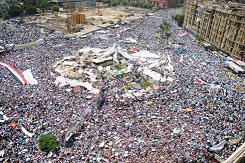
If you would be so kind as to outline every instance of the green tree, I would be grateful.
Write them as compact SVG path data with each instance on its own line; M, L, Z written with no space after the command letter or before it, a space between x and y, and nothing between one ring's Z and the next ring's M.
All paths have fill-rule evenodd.
M12 5L14 6L10 6L8 10L8 14L11 16L17 16L21 15L22 11L23 12L22 8L18 5Z
M50 151L57 151L59 149L60 145L58 141L56 140L55 136L51 135L53 134L47 133L49 134L43 134L39 136L38 142L38 146L40 150L49 152Z
M37 8L31 5L24 5L24 7L26 14L31 15L32 14L36 14L37 12Z
M24 6L28 6L28 9L36 7L34 8L40 8L43 12L49 7L49 3L48 0L22 0Z
M48 0L37 0L38 2L37 7L39 8L44 12L49 6L49 4Z
M175 7L173 8L177 7L181 7L183 5L184 1L182 0L171 0L170 5L170 7Z
M26 5L37 6L38 2L38 0L22 0L23 4Z
M54 11L55 12L59 12L59 6L55 5L52 7L53 12Z
M172 33L169 31L165 33L165 34L167 38L167 41L171 35L172 37Z
M185 15L183 14L178 14L174 16L174 19L180 27L182 27L184 22Z
M170 32L171 26L168 22L164 21L162 22L161 22L159 27L160 29L160 37L163 38L164 34L167 38L167 42L168 40L171 35L171 30Z

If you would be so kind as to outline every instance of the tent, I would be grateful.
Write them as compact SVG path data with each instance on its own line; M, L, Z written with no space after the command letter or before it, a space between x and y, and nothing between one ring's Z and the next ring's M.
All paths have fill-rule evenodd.
M6 44L5 47L6 51L10 51L14 49L15 45L16 44Z
M225 65L233 71L238 74L244 74L245 72L245 70L233 62L231 61L225 61Z

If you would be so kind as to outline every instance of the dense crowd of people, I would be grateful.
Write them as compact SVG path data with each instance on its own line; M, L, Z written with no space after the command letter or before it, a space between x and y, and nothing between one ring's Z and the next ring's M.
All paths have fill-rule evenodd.
M5 44L13 44L11 43L19 44L36 41L37 39L42 37L43 35L43 34L51 32L52 30L47 28L43 28L36 26L34 25L36 24L28 23L24 20L19 18L19 19L14 18L10 21L11 20L6 20L3 22L1 22L0 30L0 34L1 40L3 40Z
M0 124L0 150L4 151L1 161L45 162L49 160L53 162L91 162L95 161L108 162L118 161L123 162L158 162L162 161L169 162L207 162L213 159L214 154L219 155L223 160L233 153L244 141L244 102L244 93L236 87L243 87L242 78L237 76L232 79L222 64L221 58L202 48L195 40L195 36L190 33L180 36L186 31L180 27L172 20L172 16L180 11L176 9L159 10L151 16L147 16L120 26L119 28L109 28L106 39L101 39L100 35L96 34L89 35L85 38L76 37L75 39L50 39L41 33L38 29L9 21L5 21L0 30L0 39L7 43L22 44L42 38L46 40L43 45L26 47L22 49L17 49L0 56L0 61L8 62L21 71L31 68L34 78L38 80L39 85L29 85L23 86L2 67L0 67L0 109L7 117L11 118L11 122L7 121ZM36 146L38 136L46 131L52 133L57 137L58 141L62 143L66 132L70 125L80 120L83 113L91 104L95 104L96 97L87 98L90 94L86 89L82 89L81 93L75 93L68 87L61 88L54 84L56 73L51 67L55 62L83 47L108 47L114 43L120 44L124 49L133 47L139 50L147 50L159 54L169 54L173 62L174 70L173 82L158 83L160 88L154 92L154 96L147 96L147 94L136 100L120 99L121 103L116 103L115 100L120 93L120 82L116 80L108 81L105 94L107 100L103 107L95 112L91 117L85 121L81 130L70 146L62 146L58 153L46 153L38 150ZM172 35L168 41L159 42L154 36L158 34L159 24L164 20L170 23ZM210 152L209 148L224 140L228 141L238 137L242 137L242 141L232 144L227 143L221 150ZM21 125L36 135L30 138L17 127ZM136 39L138 43L126 44L120 41L130 37ZM185 49L182 54L176 54L177 48L172 46L169 42L180 45L179 49ZM118 88L118 95L109 91L111 87ZM204 83L195 82L199 79ZM13 122L18 126L12 126Z

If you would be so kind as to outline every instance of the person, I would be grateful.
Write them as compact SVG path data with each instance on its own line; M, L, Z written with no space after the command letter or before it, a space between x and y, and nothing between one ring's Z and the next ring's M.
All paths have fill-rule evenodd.
M101 110L105 102L105 90L103 87L100 91L99 95L96 99L96 108L97 110Z

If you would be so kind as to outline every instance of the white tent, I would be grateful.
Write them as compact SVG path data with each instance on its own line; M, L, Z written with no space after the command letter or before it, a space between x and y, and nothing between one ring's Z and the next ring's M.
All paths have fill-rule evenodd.
M234 72L239 73L244 73L245 72L244 69L239 66L233 62L231 61L226 61L225 63L227 67L228 67L234 71Z

